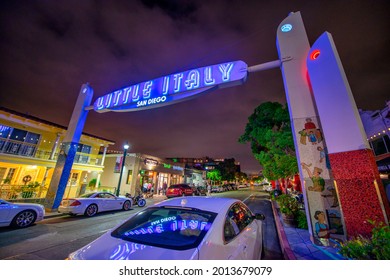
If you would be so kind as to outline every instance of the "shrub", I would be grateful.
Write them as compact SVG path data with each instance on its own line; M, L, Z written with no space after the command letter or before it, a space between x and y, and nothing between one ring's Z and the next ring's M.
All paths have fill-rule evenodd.
M297 227L303 229L308 229L307 217L306 216L305 212L302 211L298 211L295 217L295 218L297 222Z
M286 215L295 217L299 211L299 207L298 203L296 199L288 195L284 194L282 194L276 198L276 200L278 203L280 208L280 212Z
M281 191L277 189L276 189L274 190L273 190L270 192L271 200L277 200L278 196L281 195Z
M390 260L390 227L382 222L378 223L379 222L369 221L368 222L373 225L372 233L371 237L364 237L360 235L349 240L341 244L340 247L339 253L345 257L358 260Z

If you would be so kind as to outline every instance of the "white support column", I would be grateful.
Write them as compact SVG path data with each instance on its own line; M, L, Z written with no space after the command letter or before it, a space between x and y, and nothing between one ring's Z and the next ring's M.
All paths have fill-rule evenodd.
M104 166L104 163L105 159L108 146L108 145L104 147L104 149L102 157L101 165ZM95 190L99 190L98 189L100 183L101 173L100 171L97 176L97 178L95 186Z

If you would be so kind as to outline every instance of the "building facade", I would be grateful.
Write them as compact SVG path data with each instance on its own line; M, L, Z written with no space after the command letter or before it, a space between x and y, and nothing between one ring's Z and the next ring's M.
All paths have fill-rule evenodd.
M123 154L107 154L105 160L105 167L101 177L99 189L116 193L118 186L119 187L119 194L122 195L129 193L133 195L144 191L143 187L151 184L154 193L162 193L162 190L165 183L168 186L184 182L184 175L185 165L181 163L175 162L168 159L163 159L153 156L137 153L127 153L124 166L122 171L123 158ZM119 180L121 169L122 173L122 179L119 186Z
M390 101L387 101L386 106L382 109L374 111L369 111L359 110L360 115L365 131L367 135L367 139L374 153L378 168L382 178L389 179L390 169Z
M32 116L14 111L6 108L0 107L0 197L7 200L44 199L51 180L63 139L66 133L67 128L57 124ZM104 159L106 150L109 145L114 145L113 141L99 137L90 134L84 133L81 137L75 159L64 196L65 197L77 196L81 193L85 192L88 185L92 180L98 181L104 168Z

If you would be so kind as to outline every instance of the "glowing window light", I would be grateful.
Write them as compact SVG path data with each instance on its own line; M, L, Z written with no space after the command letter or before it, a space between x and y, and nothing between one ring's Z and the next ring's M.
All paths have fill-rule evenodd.
M310 55L310 59L312 60L316 60L319 56L320 54L320 50L316 49L315 51L314 49Z

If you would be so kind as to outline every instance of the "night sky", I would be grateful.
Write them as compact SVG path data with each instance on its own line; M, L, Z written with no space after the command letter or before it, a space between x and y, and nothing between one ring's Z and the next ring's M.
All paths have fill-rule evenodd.
M93 102L99 97L120 88L167 75L199 67L237 60L242 60L250 66L278 59L276 45L276 30L280 22L292 11L300 11L311 43L326 30L332 34L358 107L367 110L381 109L390 98L389 23L389 0L361 1L270 1L230 0L124 1L61 0L31 1L0 1L0 106L66 126L70 119L81 85L88 82L94 90ZM241 163L241 170L248 173L259 172L260 166L251 154L250 145L238 144L238 138L244 131L248 118L257 106L266 101L286 102L281 73L279 68L251 74L244 85L218 90L187 101L155 109L123 113L108 112L104 113L89 112L84 131L117 142L109 150L119 150L127 140L131 145L129 152L139 152L161 157L193 157L234 158Z

